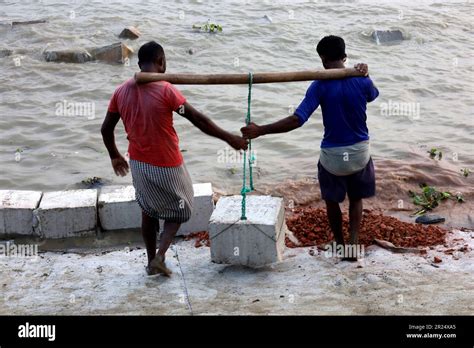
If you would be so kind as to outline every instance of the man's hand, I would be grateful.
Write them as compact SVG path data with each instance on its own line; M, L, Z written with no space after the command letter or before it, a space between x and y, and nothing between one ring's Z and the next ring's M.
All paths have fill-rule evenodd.
M247 139L253 139L258 137L261 135L261 131L259 126L256 124L252 122L247 126L243 127L242 126L241 130L243 137Z
M236 135L230 134L228 138L226 140L229 145L236 150L247 150L248 146L248 141L242 137Z
M364 76L368 76L368 65L363 63L359 63L354 66L355 69L364 74Z
M128 174L129 168L128 162L126 160L121 154L119 157L114 158L111 160L114 171L117 176L124 176Z

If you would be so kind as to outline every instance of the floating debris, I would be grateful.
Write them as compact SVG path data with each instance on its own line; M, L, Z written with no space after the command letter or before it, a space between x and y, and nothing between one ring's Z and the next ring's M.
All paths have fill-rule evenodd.
M40 20L21 21L14 21L12 22L12 26L25 25L40 24L47 23L47 20L43 19L38 19Z
M263 19L267 21L268 23L272 23L273 21L271 17L265 14L263 17Z
M442 158L442 151L439 150L441 149L436 148L432 148L428 151L430 158L435 159L441 160Z
M191 27L195 30L199 30L205 32L213 33L222 32L223 30L222 26L220 24L212 23L211 24L209 20L208 21L206 24L195 24Z
M94 188L102 186L104 184L102 180L102 178L93 176L95 177L86 178L80 182L89 188Z

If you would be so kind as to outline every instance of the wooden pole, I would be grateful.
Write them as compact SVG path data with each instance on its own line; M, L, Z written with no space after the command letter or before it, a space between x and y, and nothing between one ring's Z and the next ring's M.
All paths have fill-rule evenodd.
M205 85L230 84L248 84L248 74L178 74L156 73L139 72L135 74L135 80L139 83L144 83L160 81L167 81L173 84L177 84L196 85L200 84ZM268 83L306 81L330 79L342 79L348 77L365 76L354 68L346 68L342 69L333 69L306 71L284 72L253 73L253 84Z

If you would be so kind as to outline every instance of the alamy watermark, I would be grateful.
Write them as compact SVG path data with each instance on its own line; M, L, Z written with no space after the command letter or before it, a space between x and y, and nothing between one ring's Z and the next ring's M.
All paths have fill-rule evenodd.
M10 257L27 258L31 258L36 259L38 255L38 244L16 244L10 241L5 242L0 242L0 257Z
M393 101L390 99L387 104L386 102L380 104L381 112L381 116L401 116L410 117L414 120L420 119L420 103L414 102L403 102Z
M257 166L257 151L252 149L248 151L246 156L244 156L244 151L239 150L235 150L229 147L225 147L224 149L217 151L217 163L234 164L243 164L245 157L247 161L250 160L250 164L253 168Z
M86 117L90 120L95 118L95 102L73 102L64 100L55 104L55 115L58 116Z
M365 250L364 245L358 244L346 244L344 245L334 242L331 244L326 244L325 249L324 255L328 258L334 257L341 258L363 258L365 254Z

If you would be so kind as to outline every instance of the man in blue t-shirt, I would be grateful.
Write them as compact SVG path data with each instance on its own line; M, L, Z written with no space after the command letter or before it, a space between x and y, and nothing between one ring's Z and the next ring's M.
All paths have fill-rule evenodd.
M265 125L257 125L253 122L240 130L245 138L252 139L263 135L288 132L302 126L321 104L324 128L324 135L321 145L320 159L318 163L318 177L320 184L321 194L326 203L329 222L337 244L344 245L344 241L342 229L342 215L339 204L345 199L346 193L349 199L349 214L350 244L356 245L358 241L358 233L362 217L363 206L362 199L371 197L375 195L375 175L373 163L369 151L369 136L366 120L366 111L367 103L376 99L379 93L368 75L368 68L366 64L358 64L354 67L367 75L364 77L353 77L336 80L318 80L313 82L308 89L305 97L292 116L287 117L277 122ZM346 57L344 40L336 36L326 36L317 44L317 50L325 69L344 68ZM354 255L346 255L344 259L353 261L358 258Z

